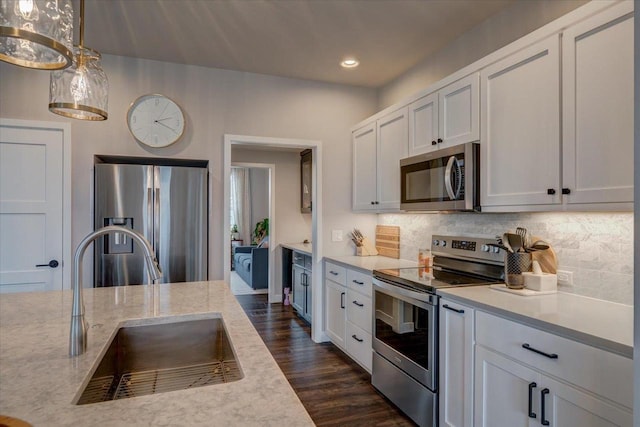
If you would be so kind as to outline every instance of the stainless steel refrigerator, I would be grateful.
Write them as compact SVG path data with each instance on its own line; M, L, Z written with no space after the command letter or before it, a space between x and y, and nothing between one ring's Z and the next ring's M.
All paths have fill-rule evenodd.
M207 169L198 167L141 165L137 164L115 164L97 163L95 167L95 210L94 225L96 229L109 225L120 225L141 232L151 243L163 273L161 283L207 280L207 258L208 214L207 197L208 191ZM142 252L128 237L118 233L99 238L95 243L94 286L99 287L128 285L149 283Z

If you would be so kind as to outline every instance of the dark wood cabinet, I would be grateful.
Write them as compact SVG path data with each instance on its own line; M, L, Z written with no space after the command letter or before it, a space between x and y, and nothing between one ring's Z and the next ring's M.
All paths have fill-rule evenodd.
M300 152L301 158L300 168L301 178L301 213L311 213L312 209L312 149L308 149Z

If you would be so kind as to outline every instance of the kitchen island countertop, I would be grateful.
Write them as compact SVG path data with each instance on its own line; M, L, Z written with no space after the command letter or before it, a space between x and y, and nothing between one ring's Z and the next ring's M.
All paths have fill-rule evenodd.
M0 297L0 413L24 420L36 426L85 425L117 426L126 425L180 425L199 426L224 425L235 426L314 425L294 391L226 284L220 281L88 289L84 290L86 317L89 325L87 353L74 358L67 357L72 297L71 291L63 291L5 294ZM71 403L119 322L129 319L178 316L194 313L221 313L245 378L235 382L79 406Z
M466 304L483 311L495 314L589 345L613 352L629 358L633 358L633 306L610 302L568 293L560 292L553 294L526 297L495 290L487 286L464 287L443 289L436 291L440 296Z

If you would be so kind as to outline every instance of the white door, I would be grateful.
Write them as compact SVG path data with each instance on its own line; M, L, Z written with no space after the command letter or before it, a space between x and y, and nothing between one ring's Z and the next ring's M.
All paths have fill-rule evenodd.
M12 292L61 290L63 286L63 173L64 131L60 129L15 126L4 120L0 128L0 237L0 293Z
M378 141L377 164L377 178L378 196L376 203L378 210L397 211L400 209L400 168L399 163L402 158L407 157L408 149L408 108L405 107L382 118L377 123L377 137Z
M633 202L634 164L633 158L634 142L634 93L634 43L633 2L623 2L609 10L566 30L563 35L563 187L567 203Z
M376 124L374 122L354 132L352 136L353 158L353 210L377 210L375 203L377 199L376 178L377 169L376 168L377 145L376 138Z
M482 90L481 131L482 190L481 199L482 206L532 205L560 203L560 68L559 37L555 35L485 68L481 73Z
M439 134L438 147L442 146L447 147L480 140L479 123L480 108L479 89L479 74L475 73L445 87L439 91Z
M409 106L409 147L408 152L409 156L425 153L437 149L438 143L438 93L435 92L416 101Z
M448 427L473 427L473 389L474 319L474 310L466 306L443 299L440 299L439 334L440 338L439 349L439 409L440 425Z
M538 397L540 390L540 375L535 371L489 350L481 346L476 346L475 378L474 411L475 427L496 427L501 426L518 427L539 426L540 413L537 409Z

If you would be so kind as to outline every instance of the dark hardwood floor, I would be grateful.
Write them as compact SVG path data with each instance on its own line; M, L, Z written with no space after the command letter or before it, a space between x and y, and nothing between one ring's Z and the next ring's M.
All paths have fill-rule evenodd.
M310 326L296 315L292 307L279 304L268 304L266 295L239 295L237 299L317 426L415 426L413 422L405 416L378 392L370 383L370 375L333 344L329 343L316 344L310 339Z

